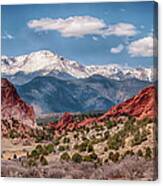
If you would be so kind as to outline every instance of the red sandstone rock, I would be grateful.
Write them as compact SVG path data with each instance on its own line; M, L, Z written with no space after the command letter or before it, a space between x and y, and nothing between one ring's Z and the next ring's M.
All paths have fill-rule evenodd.
M105 118L114 117L122 115L128 115L133 116L140 120L146 118L153 118L157 117L157 95L156 88L155 86L151 86L146 88L141 91L135 96L128 100L124 102L112 107L109 111L99 118L99 121L105 119Z
M54 124L55 129L63 129L67 128L69 124L73 122L73 118L72 114L68 113L70 112L65 112L59 122L55 125Z
M22 100L19 96L13 84L6 79L1 79L1 119L4 121L5 120L7 121L4 122L2 122L2 133L7 133L9 127L15 127L13 126L14 124L16 128L21 128L23 131L27 125L28 128L29 127L35 127L35 114L32 106L29 105ZM5 122L8 121L10 126L6 126L7 124L7 122ZM19 122L12 123L13 120ZM22 126L17 126L20 125Z
M92 124L94 122L96 122L100 124L104 124L103 121L103 120L108 119L111 117L115 118L121 116L125 115L132 116L136 117L136 118L141 120L145 118L149 118L153 119L154 118L157 116L157 101L156 97L157 95L155 86L151 86L146 88L141 91L135 96L128 100L115 106L114 106L107 112L102 116L98 118L88 118L78 123L75 123L73 120L73 116L69 113L68 112L63 115L60 121L56 124L50 123L49 127L50 126L51 126L58 130L68 129L72 130L73 129L78 128Z

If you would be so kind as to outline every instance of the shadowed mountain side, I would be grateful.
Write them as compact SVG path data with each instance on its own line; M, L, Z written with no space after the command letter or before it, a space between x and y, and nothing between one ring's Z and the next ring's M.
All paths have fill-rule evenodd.
M82 112L97 111L97 110L101 111L105 111L109 108L115 104L123 101L129 98L137 93L137 92L150 84L149 82L139 80L135 79L130 79L121 81L108 79L108 78L98 75L94 75L90 77L85 79L62 80L54 77L38 77L34 79L28 83L21 86L17 86L17 89L22 98L29 103L33 105L37 114L41 113L58 112Z

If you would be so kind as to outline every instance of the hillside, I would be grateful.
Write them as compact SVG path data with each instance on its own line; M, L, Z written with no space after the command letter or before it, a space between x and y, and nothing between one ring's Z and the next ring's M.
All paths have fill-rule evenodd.
M139 91L150 84L149 82L139 80L135 79L130 79L121 81L109 79L102 76L96 75L83 79L63 80L53 77L38 77L34 79L28 83L21 86L17 86L18 92L23 99L34 107L36 113L39 115L43 113L60 112L80 112L105 111L109 108L115 104L123 101L129 98L134 95ZM130 86L130 92L128 90Z

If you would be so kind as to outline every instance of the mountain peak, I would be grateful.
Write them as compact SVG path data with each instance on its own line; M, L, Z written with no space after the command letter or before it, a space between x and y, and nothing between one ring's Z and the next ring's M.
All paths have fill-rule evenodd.
M25 83L37 76L46 76L51 75L55 76L58 72L62 73L67 74L75 78L86 78L96 74L106 77L111 79L122 80L130 78L136 78L141 80L152 81L152 68L137 68L122 66L117 64L97 65L92 65L86 66L81 64L76 61L67 59L62 56L60 56L53 52L48 50L42 50L36 51L25 55L14 57L1 56L3 57L1 58L2 64L1 69L3 77L6 77L14 83L18 84ZM21 71L25 75L22 77L17 74Z

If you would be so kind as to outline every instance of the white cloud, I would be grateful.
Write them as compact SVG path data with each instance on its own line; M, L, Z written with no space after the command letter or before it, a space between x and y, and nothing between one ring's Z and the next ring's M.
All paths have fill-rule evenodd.
M98 38L94 36L91 38L95 41L98 41Z
M56 30L60 32L64 37L80 37L92 33L90 34L94 34L99 30L105 27L106 26L104 22L104 21L94 17L86 16L73 16L75 17L70 17L66 19L60 19L62 18L57 19L53 19L45 18L38 20L32 20L29 22L28 23L29 28L33 28L37 30Z
M150 36L146 37L145 37L137 40L130 43L128 47L128 53L133 57L149 57L156 56L157 54L157 39Z
M5 33L2 37L2 39L7 39L11 40L15 38L10 34L9 35L6 31Z
M120 53L124 48L124 45L123 44L119 44L117 47L113 48L110 49L110 52L114 54Z
M27 24L29 28L34 29L37 31L43 31L52 30L60 32L63 37L81 37L83 36L92 34L97 35L107 36L111 35L122 36L132 36L136 34L136 29L134 25L127 23L120 23L112 25L106 25L106 23L101 19L95 18L97 17L85 16L72 16L74 17L69 17L65 19L59 18L58 19L44 18L37 20L30 20Z
M137 34L136 27L134 25L127 23L118 23L113 25L112 25L108 27L109 28L105 30L104 35L109 35L124 36L132 36Z

